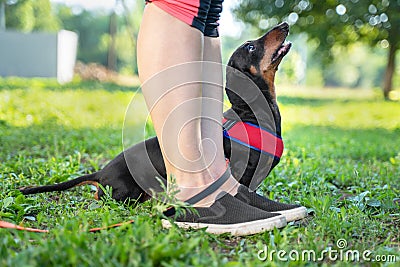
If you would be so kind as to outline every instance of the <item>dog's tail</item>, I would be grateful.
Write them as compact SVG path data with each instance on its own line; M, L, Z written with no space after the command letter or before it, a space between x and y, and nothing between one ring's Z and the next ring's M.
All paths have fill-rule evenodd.
M25 187L17 189L21 192L21 193L25 195L41 193L47 192L62 191L78 186L87 184L91 184L96 186L97 187L99 181L95 172L91 174L83 175L83 176L76 178L72 180L57 184L43 186L33 187Z

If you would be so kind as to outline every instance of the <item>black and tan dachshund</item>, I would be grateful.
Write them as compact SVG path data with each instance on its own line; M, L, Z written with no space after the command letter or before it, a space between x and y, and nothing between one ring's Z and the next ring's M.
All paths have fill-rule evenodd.
M275 74L282 59L290 51L291 43L284 43L289 31L288 23L282 23L271 30L257 40L249 41L240 46L232 55L228 63L226 74L226 93L233 107L224 113L224 154L229 161L232 173L241 183L255 190L279 161L283 147L280 137L281 133L281 118L277 104L274 84ZM149 191L144 191L138 184L145 184L156 192L163 189L159 181L166 182L166 172L163 159L157 137L153 137L131 147L121 153L102 169L94 173L85 175L69 181L57 184L35 187L27 187L19 189L24 195L55 191L62 191L79 185L90 184L96 185L97 189L95 199L101 198L105 194L99 185L112 187L112 198L119 201L133 200L144 201L149 198Z

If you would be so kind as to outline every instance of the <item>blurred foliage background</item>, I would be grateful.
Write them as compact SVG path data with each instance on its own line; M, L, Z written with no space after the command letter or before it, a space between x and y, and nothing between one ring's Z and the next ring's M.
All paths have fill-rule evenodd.
M234 36L222 35L224 64L235 47L246 40L255 38L281 21L287 21L291 26L291 34L289 38L294 44L290 57L286 57L277 80L282 83L297 84L314 87L380 88L385 98L389 98L393 89L400 87L400 67L395 63L399 61L400 35L400 0L330 0L326 1L306 0L237 0L223 12L233 12L237 21L234 26L224 24L220 27L235 27ZM0 4L5 12L5 28L24 32L41 31L54 31L65 29L77 32L79 36L78 60L86 64L94 62L102 65L113 71L126 75L137 75L135 44L144 6L143 0L116 0L114 9L108 10L103 9L86 10L78 6L71 6L46 0L0 0Z

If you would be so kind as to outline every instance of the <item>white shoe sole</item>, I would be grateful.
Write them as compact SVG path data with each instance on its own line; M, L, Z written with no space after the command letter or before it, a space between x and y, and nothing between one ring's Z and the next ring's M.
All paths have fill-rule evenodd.
M289 222L302 219L306 217L307 215L307 209L304 207L303 207L294 208L294 209L279 211L275 211L275 213L278 213L284 216L285 217L287 222Z
M276 227L277 228L281 228L287 225L286 220L284 216L280 215L281 216L275 216L271 218L266 219L234 224L214 224L200 223L178 222L174 222L178 227L186 229L197 229L206 228L206 232L216 234L230 233L231 235L238 236L250 235L272 230ZM168 220L162 218L162 224L164 228L168 228L172 227L172 223Z

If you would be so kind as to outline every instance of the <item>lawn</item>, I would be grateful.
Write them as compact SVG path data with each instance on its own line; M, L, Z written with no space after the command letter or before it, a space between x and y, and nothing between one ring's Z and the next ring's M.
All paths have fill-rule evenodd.
M60 86L53 80L30 79L0 79L0 219L24 226L51 230L46 234L0 229L0 266L269 266L336 265L340 266L369 265L397 265L400 259L400 103L383 101L377 92L365 90L331 89L317 89L277 86L283 122L283 135L285 142L285 153L280 163L258 190L276 200L300 203L308 208L309 216L304 220L288 224L285 228L247 237L215 236L202 231L166 230L161 227L161 203L150 202L134 207L116 203L109 199L94 201L91 187L82 187L60 193L51 193L24 197L14 189L22 186L60 182L99 169L122 150L122 130L126 108L134 94L140 111L132 124L140 132L146 119L144 105L140 103L141 94L136 92L137 88L90 82L75 82ZM94 233L87 232L89 228L105 226L134 219L133 224Z

